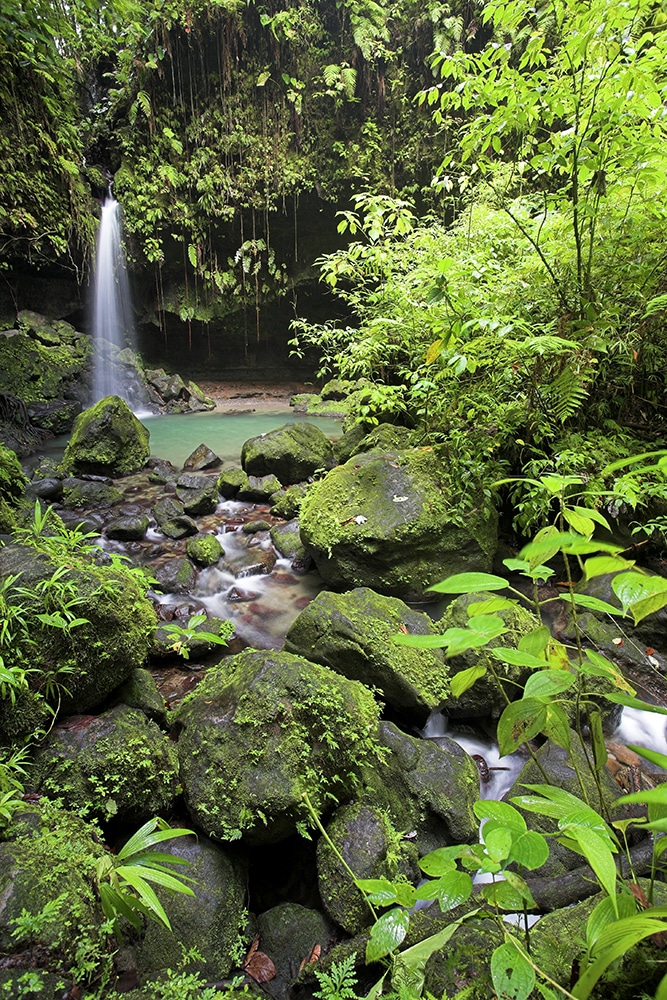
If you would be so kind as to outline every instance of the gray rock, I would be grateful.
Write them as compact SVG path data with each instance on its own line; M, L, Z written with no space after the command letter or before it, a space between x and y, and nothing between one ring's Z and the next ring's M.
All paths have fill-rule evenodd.
M258 476L250 475L248 478L248 484L239 488L237 495L238 499L251 501L257 503L267 502L273 494L281 489L281 483L274 475Z
M244 443L241 456L243 468L251 476L265 476L273 473L282 483L291 484L307 479L319 469L328 469L334 466L333 449L331 443L321 430L313 425L303 422L286 424L266 434L250 439Z
M183 469L189 471L201 471L207 469L214 468L222 464L222 460L206 445L202 443L187 457L183 465Z
M161 589L167 593L186 593L190 591L196 579L196 569L188 559L181 557L174 556L155 569L155 576Z
M149 520L147 515L129 515L117 519L113 521L106 526L105 533L108 538L124 541L141 540L144 536L148 527Z

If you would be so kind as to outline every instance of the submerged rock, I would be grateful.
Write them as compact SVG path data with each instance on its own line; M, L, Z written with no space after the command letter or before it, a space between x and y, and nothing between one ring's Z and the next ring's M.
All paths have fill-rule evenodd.
M367 585L378 592L411 600L422 600L428 586L453 573L468 571L489 571L497 542L497 515L495 510L484 510L482 503L472 511L462 508L448 481L446 469L433 451L413 449L391 453L370 452L356 456L332 471L311 487L303 501L300 514L302 540L310 551L325 582L338 590Z
M332 468L335 463L332 444L323 432L313 425L303 422L286 424L268 433L249 439L244 443L241 456L243 468L249 475L262 476L273 474L278 477L281 483L290 484L302 481L313 475L318 470Z
M66 471L76 473L90 473L114 476L120 476L143 468L150 454L149 432L134 415L126 403L119 396L108 396L80 414L75 421L71 437L66 449L62 465Z
M369 588L359 588L343 594L321 592L298 616L287 633L285 649L324 664L345 676L380 690L384 699L392 708L403 711L422 724L431 712L441 707L450 692L448 668L439 650L422 650L392 643L393 637L403 632L419 635L431 635L436 633L430 618L425 614L412 610L402 600L379 595Z
M194 820L210 836L224 841L242 837L252 843L272 843L291 835L304 814L303 793L308 793L315 809L321 810L329 796L345 796L363 765L375 759L378 709L371 693L360 684L345 679L326 668L284 652L247 651L227 659L211 670L178 712L175 719L182 728L178 749L186 803Z

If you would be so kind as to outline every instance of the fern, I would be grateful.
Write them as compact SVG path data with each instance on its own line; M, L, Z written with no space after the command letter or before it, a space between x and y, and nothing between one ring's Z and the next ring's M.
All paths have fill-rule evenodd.
M589 370L583 369L571 362L559 374L548 388L553 400L553 411L558 420L563 423L576 413L588 394L591 380L591 374Z
M315 974L321 988L312 995L320 1000L357 1000L355 989L357 982L357 977L355 972L356 952L341 961L332 963L330 972L315 970Z

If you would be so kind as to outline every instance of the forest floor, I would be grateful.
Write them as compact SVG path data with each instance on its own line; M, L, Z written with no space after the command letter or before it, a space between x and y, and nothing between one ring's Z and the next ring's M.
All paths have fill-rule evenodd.
M295 380L281 383L197 381L200 388L216 402L216 410L221 412L258 411L288 407L292 394L315 391L313 384L305 384Z

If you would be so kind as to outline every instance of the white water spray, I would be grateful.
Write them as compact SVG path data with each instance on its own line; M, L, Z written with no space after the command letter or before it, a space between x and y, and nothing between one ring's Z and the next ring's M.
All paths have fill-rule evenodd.
M134 350L134 330L130 294L122 242L120 206L110 192L102 207L101 219L98 233L93 305L93 338L94 345L93 378L93 403L108 395L118 395L130 403L126 370L116 359L119 352L128 347Z

